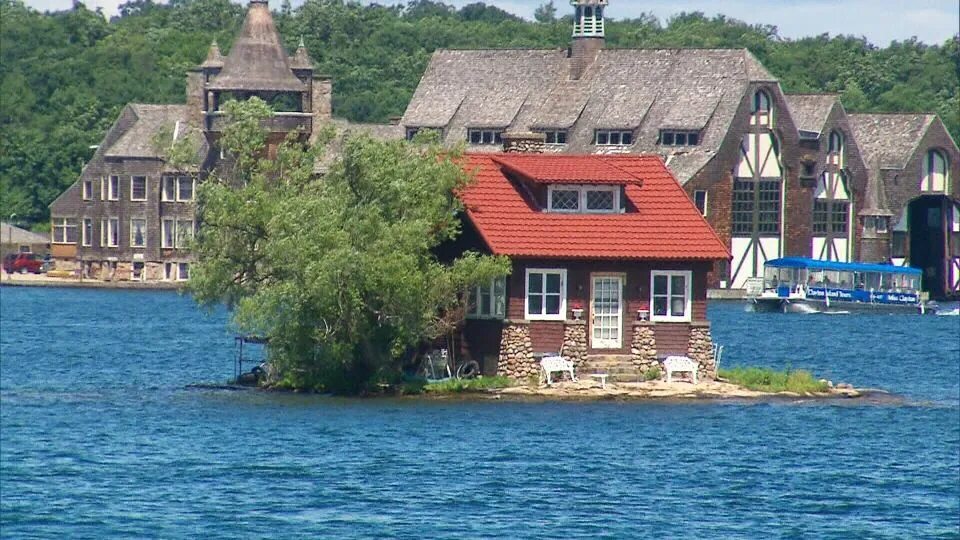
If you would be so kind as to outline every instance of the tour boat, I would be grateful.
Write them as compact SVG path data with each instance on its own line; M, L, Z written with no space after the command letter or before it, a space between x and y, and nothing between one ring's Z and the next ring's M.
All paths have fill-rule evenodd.
M746 297L755 312L827 313L876 312L936 313L937 304L922 300L920 288L922 270L910 267L863 263L848 263L797 257L785 257L765 262L764 277L748 280Z

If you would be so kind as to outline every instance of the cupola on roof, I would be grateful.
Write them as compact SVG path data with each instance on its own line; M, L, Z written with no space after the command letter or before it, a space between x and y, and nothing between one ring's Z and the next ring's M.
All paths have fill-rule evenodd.
M306 87L293 73L286 54L282 46L266 0L251 0L243 27L224 62L224 68L207 87L216 90L283 91L305 92Z

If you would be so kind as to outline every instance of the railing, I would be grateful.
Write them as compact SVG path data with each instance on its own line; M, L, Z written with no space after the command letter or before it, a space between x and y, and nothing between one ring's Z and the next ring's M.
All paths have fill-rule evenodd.
M313 115L309 113L287 112L276 112L272 117L264 119L261 123L262 127L270 132L279 133L283 133L300 130L309 133L312 131L312 121ZM228 116L220 112L205 112L206 130L214 132L222 132L230 122Z

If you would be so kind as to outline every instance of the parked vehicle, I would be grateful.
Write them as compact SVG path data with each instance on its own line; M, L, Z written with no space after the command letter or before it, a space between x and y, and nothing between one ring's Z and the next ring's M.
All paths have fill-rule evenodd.
M36 273L40 274L43 261L36 254L30 253L10 253L4 257L2 265L4 271L8 274L19 272L24 274L28 272Z

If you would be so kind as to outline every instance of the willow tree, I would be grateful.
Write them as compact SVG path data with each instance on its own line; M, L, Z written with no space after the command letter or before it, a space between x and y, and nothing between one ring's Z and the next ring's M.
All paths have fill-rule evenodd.
M358 391L380 372L396 370L407 352L452 330L460 323L468 289L509 271L507 261L470 252L453 261L437 260L437 247L460 234L460 203L454 195L470 178L456 162L458 157L433 144L417 145L403 141L380 142L361 135L345 138L339 157L322 177L314 173L314 165L321 156L322 145L308 146L292 137L280 146L275 159L263 159L266 136L260 129L260 120L271 114L264 102L254 99L245 103L231 103L226 111L233 120L220 141L229 162L200 188L201 227L194 245L197 262L193 267L190 286L197 300L204 304L227 303L232 309L232 321L239 331L269 336L272 360L286 383L293 386L317 386L336 391Z

